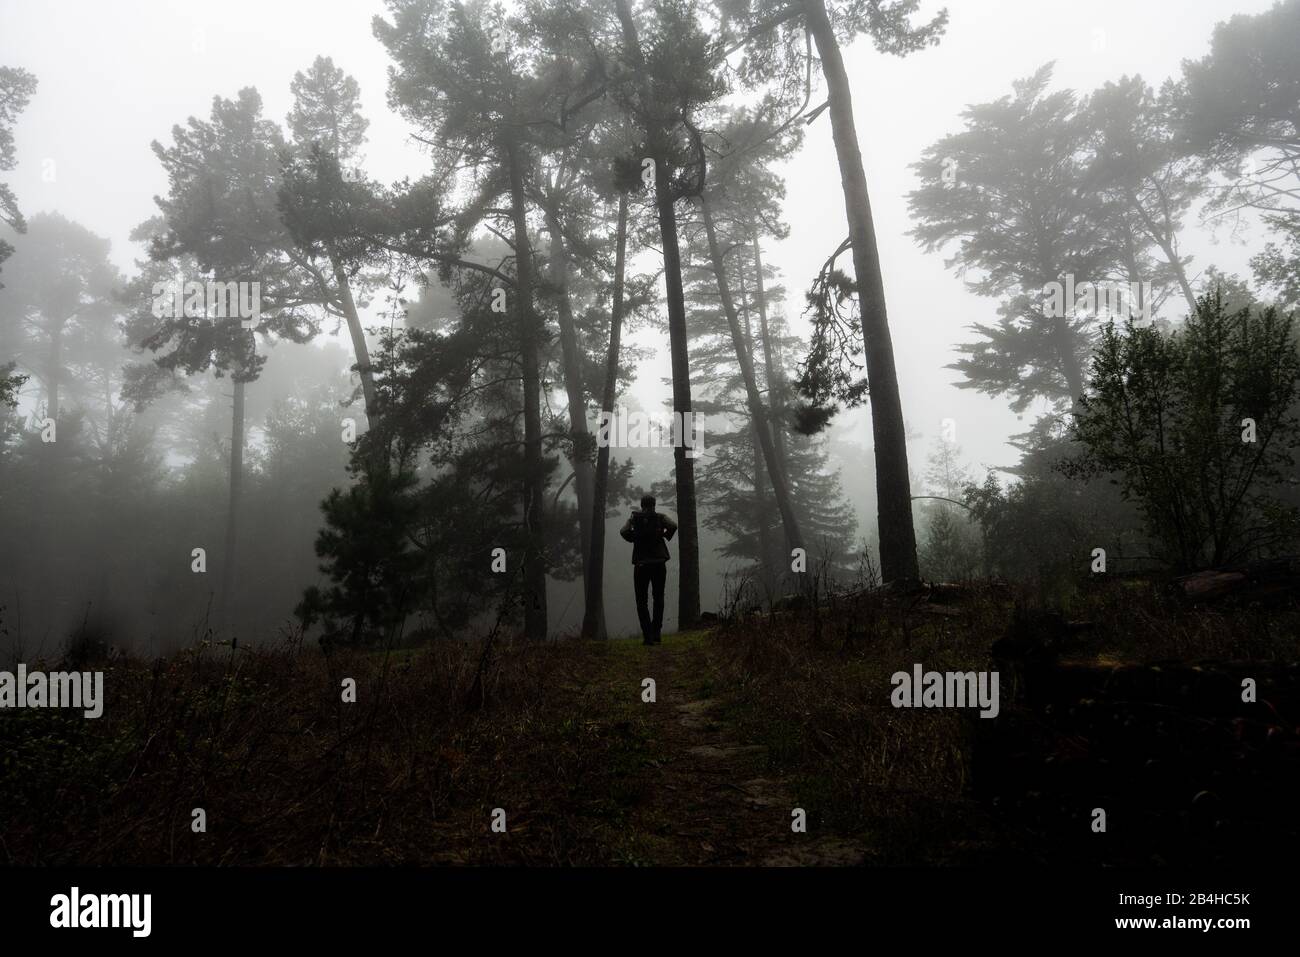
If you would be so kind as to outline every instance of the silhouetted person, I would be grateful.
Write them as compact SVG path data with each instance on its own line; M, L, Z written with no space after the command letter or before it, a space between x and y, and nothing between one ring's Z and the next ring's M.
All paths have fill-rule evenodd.
M641 509L633 511L620 531L622 537L633 544L634 586L637 611L644 645L660 644L663 614L666 567L670 555L666 542L672 538L678 527L673 520L655 510L655 497L646 494L641 500ZM648 608L647 591L653 589L653 616Z

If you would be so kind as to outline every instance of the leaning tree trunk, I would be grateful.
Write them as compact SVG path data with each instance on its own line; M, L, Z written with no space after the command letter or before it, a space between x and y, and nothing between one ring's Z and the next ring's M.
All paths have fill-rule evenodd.
M603 586L605 527L610 450L606 442L598 449L593 492L591 520L591 548L587 556L585 606L582 634L585 639L603 640L608 637L603 606ZM612 419L616 394L623 308L628 212L628 196L621 192L616 230L616 252L610 336L601 404L601 412Z
M574 321L568 281L567 249L563 237L560 220L553 210L548 209L546 217L550 237L550 263L551 281L558 291L558 320L572 449L572 461L578 510L581 555L585 558L591 553L592 533L593 467L589 457L591 438L587 423L585 394L582 379L582 356ZM583 582L585 600L589 596L590 586L584 563Z
M374 429L378 424L377 398L373 372L364 331L346 274L338 257L332 254L330 258L355 355L358 371L360 377L365 408L369 428Z
M785 383L783 373L775 361L768 316L761 250L757 229L752 228L752 246L756 277L755 300L760 322L760 332L763 342L765 372L769 397L768 404L772 411L772 429L782 473L789 484L789 462L784 425L784 393Z
M680 253L674 194L665 156L655 156L655 199L662 241L668 315L674 411L684 428L692 409L688 345ZM674 450L676 503L679 523L679 630L685 630L697 624L700 614L698 529L693 456L687 455L685 433ZM628 55L642 75L641 96L645 109L651 108L649 84L644 81L645 67L629 0L616 0L616 12L621 24ZM646 129L647 140L651 142L667 138L662 130Z
M1173 269L1182 294L1189 308L1189 315L1196 315L1197 305L1195 294L1188 280L1185 269L1174 248L1171 240L1167 237L1157 237L1157 242Z
M525 635L531 639L545 639L547 632L546 575L543 550L544 534L544 479L540 401L540 367L538 333L532 307L532 262L527 230L522 151L517 141L511 136L506 142L506 155L509 175L516 264L515 309L520 334L525 432L524 531L523 590Z
M708 201L703 195L699 201L714 273L742 375L751 419L755 426L776 503L784 526L787 548L791 550L804 548L802 536L794 511L788 486L779 465L771 431L768 427L766 412L757 385L752 358L747 349L744 335L730 291L724 262Z
M911 500L905 429L896 368L889 329L880 263L865 174L854 121L849 82L840 50L822 0L805 0L808 26L818 50L827 87L834 144L840 169L860 305L871 406L876 468L881 571L883 581L914 580L919 578Z
M1131 207L1135 209L1147 233L1159 246L1173 270L1181 291L1190 311L1194 315L1197 309L1196 298L1187 277L1183 264L1174 247L1174 235L1172 225L1166 217L1165 228L1161 228L1144 208L1133 190L1127 190L1127 198ZM1165 194L1157 182L1156 189L1162 202L1166 202Z

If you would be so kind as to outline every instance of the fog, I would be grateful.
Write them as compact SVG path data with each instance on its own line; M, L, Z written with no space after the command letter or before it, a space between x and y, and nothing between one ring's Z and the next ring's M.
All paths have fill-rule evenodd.
M337 310L309 317L321 326L310 342L266 341L256 347L267 364L246 389L244 473L234 606L217 608L229 509L231 376L177 372L188 391L162 391L138 403L121 396L123 365L151 365L159 354L142 348L141 299L122 292L149 264L149 244L132 231L156 215L173 186L150 143L173 146L173 128L254 86L262 98L262 118L288 130L294 76L323 55L358 84L366 139L352 162L379 191L435 174L445 160L390 96L390 71L402 71L371 25L394 16L383 2L97 2L5 0L0 6L0 66L28 71L39 83L12 125L14 168L0 173L30 228L4 231L15 252L0 268L0 365L24 375L6 433L4 552L0 554L0 625L23 651L51 654L78 635L149 655L209 636L259 643L293 631L304 589L325 583L314 546L323 525L320 501L353 483L341 420L366 421L348 326ZM995 325L1006 295L978 295L947 261L956 247L928 251L911 233L919 225L908 196L924 185L916 165L933 143L962 130L966 108L1010 96L1013 84L1054 63L1048 89L1087 96L1104 84L1138 73L1155 90L1182 75L1183 62L1208 56L1217 23L1272 9L1272 0L1105 0L1095 3L978 0L948 4L949 19L940 41L901 58L877 51L870 36L856 35L843 49L871 203L901 399L913 495L945 495L926 474L941 435L956 448L951 465L977 486L991 470L1005 483L1022 458L1012 439L1062 408L1059 397L1038 396L1017 412L1006 397L963 388L954 364L973 324ZM55 445L79 460L101 450L103 470L72 478L73 464L31 460L52 396L38 369L21 272L45 260L33 250L52 213L107 241L115 292L87 291L118 309L111 334L68 362ZM797 379L813 329L804 294L849 230L829 110L799 119L803 142L771 165L786 191L778 206L789 235L763 237L763 259L786 296L771 307L799 344L781 357L785 377ZM674 400L662 263L651 201L641 194L632 203L642 222L628 270L647 277L656 298L628 320L619 404L665 418ZM823 455L817 474L838 475L837 494L857 523L825 521L849 533L824 556L847 575L866 554L878 565L876 481L870 403L839 410L826 430L806 442ZM613 459L635 463L623 484L613 477L605 535L604 611L611 636L636 634L630 547L618 531L642 492L658 485L662 511L675 516L673 450L615 448ZM1182 216L1176 243L1196 292L1203 292L1208 268L1252 282L1251 260L1272 236L1256 210L1215 216L1208 191ZM552 636L578 632L584 609L573 469L563 446L545 451L557 464L541 489L559 556L549 558L545 632ZM382 352L380 331L403 328L422 295L416 270L436 278L424 295L426 328L446 330L457 307L452 291L436 286L437 264L368 260L358 269L388 271L360 300L372 356ZM700 610L723 614L750 560L726 551L738 537L732 525L708 522L722 505L725 479L704 474L700 488ZM596 426L608 329L608 292L589 264L575 270L576 314L604 310L580 330L585 350L587 420ZM437 625L415 610L403 616L405 634L471 634L493 627L499 596L488 588ZM542 412L563 419L568 406L557 338L542 359ZM704 439L745 429L743 392L721 402L734 414L707 416ZM532 250L546 270L551 238L539 206L528 210ZM712 345L692 343L696 401L711 402L704 361ZM678 626L677 539L668 576L664 629ZM795 590L768 552L757 564L769 574L766 599ZM683 243L698 265L708 255L682 201ZM491 233L480 225L467 258L495 264ZM1157 318L1178 324L1188 309L1177 293L1164 298ZM734 82L725 104L755 107L761 94ZM934 512L916 503L917 539L922 539ZM780 536L776 503L757 503L759 510ZM927 23L943 5L926 1L912 20ZM827 87L815 74L810 110L827 98ZM472 474L473 462L420 474ZM688 287L687 310L712 308ZM444 590L464 587L459 569L439 585ZM194 569L194 548L205 549L207 570ZM549 304L538 307L551 331L556 317ZM936 580L952 573L924 567L921 574ZM465 204L472 193L462 186L450 199ZM614 256L608 241L592 262ZM594 230L609 239L612 222Z

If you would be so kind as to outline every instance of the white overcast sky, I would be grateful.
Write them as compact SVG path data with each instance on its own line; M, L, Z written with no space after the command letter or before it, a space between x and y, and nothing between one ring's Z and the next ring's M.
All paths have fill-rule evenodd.
M155 212L152 197L165 190L165 178L148 145L191 115L207 116L214 93L228 97L249 84L261 91L268 116L283 121L290 104L289 81L318 54L327 54L359 81L370 126L365 168L381 182L422 173L426 159L408 140L406 124L385 106L387 56L371 34L370 20L383 6L375 0L0 0L0 64L27 68L40 79L37 94L16 127L19 167L5 176L26 214L55 210L112 239L114 259L127 271L141 252L126 239L132 227ZM953 344L966 339L965 325L993 319L996 303L967 293L937 255L925 256L907 235L906 193L916 185L908 167L932 141L956 129L964 106L997 98L1046 61L1056 61L1055 87L1085 92L1124 74L1140 73L1155 86L1178 71L1181 59L1205 55L1214 25L1236 13L1258 14L1273 4L1268 0L952 0L947 35L938 47L901 60L880 55L864 40L846 52L858 129L870 184L908 425L922 436L911 452L916 472L943 418L953 418L966 459L977 466L1010 463L1016 457L1003 441L1024 426L1000 402L952 387ZM782 269L796 312L803 288L847 231L827 114L810 128L802 153L788 166L788 240L769 252L768 261ZM1210 263L1247 276L1248 248L1194 227L1183 239L1195 273ZM648 407L668 396L660 381L668 364L643 370L635 396Z

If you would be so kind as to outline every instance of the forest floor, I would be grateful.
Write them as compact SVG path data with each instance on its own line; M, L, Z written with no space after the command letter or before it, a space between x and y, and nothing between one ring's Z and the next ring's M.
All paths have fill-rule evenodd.
M1058 612L1033 611L1034 598L993 583L963 588L955 601L872 594L822 611L756 615L644 646L637 640L435 641L410 649L322 649L300 640L260 648L202 643L168 658L146 661L82 649L65 660L27 665L104 671L104 716L90 721L66 709L6 710L0 717L0 864L399 865L996 865L1250 862L1300 848L1294 802L1300 784L1300 597L1190 607L1147 582L1117 582L1075 594ZM893 708L890 676L918 665L939 671L1001 669L1001 713L992 721L970 708ZM1110 816L1102 837L1089 826L1098 806ZM1257 684L1257 701L1242 696L1245 678Z
M609 729L624 738L627 761L617 793L635 797L631 802L616 802L600 826L617 862L631 864L684 865L849 865L866 863L871 851L852 837L798 833L791 827L798 802L790 775L772 767L768 747L744 735L729 714L729 700L718 695L705 632L690 632L666 637L661 646L647 647L635 641L616 641L599 659L604 663L591 687L606 702L592 711L622 715ZM646 702L643 681L654 680L655 701Z

